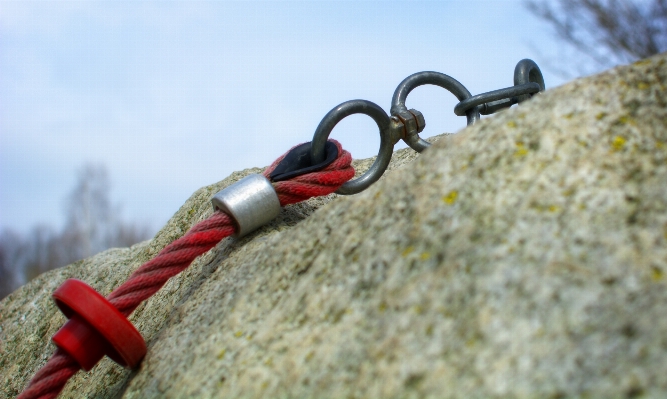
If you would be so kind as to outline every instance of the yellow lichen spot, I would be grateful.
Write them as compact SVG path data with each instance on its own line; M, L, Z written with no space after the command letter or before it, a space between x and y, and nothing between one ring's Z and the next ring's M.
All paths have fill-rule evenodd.
M517 115L517 118L520 119L524 119L525 117L525 113L521 113Z
M626 139L621 136L615 136L612 142L612 147L614 151L619 151L623 149L626 143Z
M420 305L415 305L413 308L414 312L418 314L422 314L424 311L423 307Z
M428 325L425 331L425 334L428 336L432 336L433 334L433 325L431 324L432 325Z
M236 338L240 338L243 334L243 332L242 331L238 331L234 334Z
M604 112L601 112L597 114L596 117L597 120L601 120L603 118L608 114Z
M665 147L665 143L664 143L660 141L656 141L655 144L656 148L659 149L663 149Z
M374 199L378 199L381 196L382 192L383 191L378 190L380 191L377 191L374 195Z
M273 364L273 362L272 357L268 357L264 362L265 365L268 366L272 366Z
M423 252L422 254L421 252L420 259L424 261L429 259L431 255L427 252Z
M264 381L263 383L262 381L261 387L263 390L267 388L268 388L269 383L267 382L269 381Z
M402 253L401 255L404 257L408 256L408 255L414 251L414 247L412 246L408 246Z
M569 120L570 118L571 120L574 115L574 113L572 112L570 113L569 113L565 115L564 114L564 118Z
M226 349L223 348L217 355L217 359L221 360L222 359L223 359L226 353Z
M654 266L652 269L651 277L653 281L661 281L664 276L664 272L659 268Z
M556 212L560 210L560 208L559 207L555 205L552 205L548 207L548 211L554 213L552 212Z
M252 340L252 334L249 334L246 338L248 341Z
M465 342L465 346L469 348L475 346L476 342L477 341L473 338L470 338Z
M516 124L514 121L509 121L507 124L508 127L511 128L516 128L517 125Z
M315 355L314 351L311 350L306 356L305 359L307 362L311 360L314 356Z
M567 189L567 190L563 192L563 196L568 197L572 196L575 192L575 190L573 189Z
M625 115L623 116L622 116L618 119L619 123L623 124L627 124L636 125L636 120L629 116Z
M447 195L442 197L442 201L447 204L450 205L454 204L456 201L458 196L458 192L455 190L452 191L447 194Z
M523 142L519 141L520 142L516 142L516 150L514 154L515 157L522 157L526 155L527 155L528 151Z
M642 66L651 64L651 60L647 59L644 59L637 61L632 64L634 66Z
M640 82L637 86L640 90L645 90L650 88L650 85L648 83L644 82Z
M385 312L387 308L387 304L385 302L381 302L379 306L378 305L378 310L381 312Z

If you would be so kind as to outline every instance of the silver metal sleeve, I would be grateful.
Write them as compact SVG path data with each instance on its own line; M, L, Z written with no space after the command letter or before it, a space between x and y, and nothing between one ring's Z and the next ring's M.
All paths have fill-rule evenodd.
M220 210L229 214L238 225L238 229L236 237L241 237L246 235L271 221L279 215L281 207L277 193L268 179L262 175L254 174L246 177L218 192L211 200L214 210Z

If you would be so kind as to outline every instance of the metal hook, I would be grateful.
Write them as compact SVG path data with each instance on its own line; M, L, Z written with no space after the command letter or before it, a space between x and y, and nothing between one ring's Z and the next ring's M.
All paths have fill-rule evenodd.
M429 84L438 86L447 90L456 96L460 102L471 97L470 92L459 82L455 79L445 74L431 71L424 71L409 76L400 83L393 94L390 114L395 115L399 113L408 111L405 105L406 98L411 91L417 87ZM417 135L419 134L413 134L404 138L404 141L417 152L421 152L431 145ZM480 118L480 114L477 109L473 108L466 112L467 120L467 124L471 125L477 122Z
M321 162L325 156L325 143L336 124L346 117L351 115L360 113L370 116L378 126L381 138L380 147L377 158L373 164L361 177L347 182L336 191L337 194L347 195L359 193L378 180L386 169L392 157L394 144L398 141L399 131L403 126L391 120L384 110L375 103L365 100L350 100L336 106L326 114L318 126L313 137L311 151L311 158L314 163Z

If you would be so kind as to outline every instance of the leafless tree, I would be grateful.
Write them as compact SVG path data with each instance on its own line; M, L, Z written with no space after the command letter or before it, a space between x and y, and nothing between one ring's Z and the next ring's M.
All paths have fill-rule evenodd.
M562 40L572 49L589 59L588 67L578 68L581 74L592 68L598 70L634 61L667 51L667 0L538 0L527 0L525 4L530 12L547 22L554 30L557 37ZM547 66L565 75L571 75L571 69L553 64Z
M0 235L0 298L4 297L16 287L24 283L18 273L16 273L16 265L25 263L25 258L26 252L23 239L17 234L9 230L4 230Z
M17 287L46 271L69 264L75 261L86 258L111 247L126 247L146 239L150 236L150 230L148 226L125 222L120 217L120 206L112 203L110 197L110 184L107 170L102 166L86 165L79 172L76 185L65 201L66 223L62 231L56 233L50 226L40 225L33 228L26 238L6 229L0 235L0 299L7 295Z
M81 259L92 255L114 244L110 241L116 224L110 199L108 195L110 188L110 184L107 171L103 166L85 165L79 172L77 184L68 197L66 203L66 212L67 218L62 240L69 241L65 247L74 251L66 256L73 259Z

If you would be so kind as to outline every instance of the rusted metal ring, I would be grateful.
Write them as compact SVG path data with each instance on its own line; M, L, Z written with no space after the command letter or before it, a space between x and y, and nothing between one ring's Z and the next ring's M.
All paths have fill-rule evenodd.
M390 129L390 119L384 110L375 103L365 100L350 100L336 106L326 114L318 126L312 139L311 158L314 163L320 162L325 156L325 144L334 127L343 119L348 116L361 113L369 116L375 121L379 128L381 140L378 155L372 166L359 178L347 182L335 192L344 195L356 194L364 190L380 178L386 169L391 159L394 143Z
M459 82L455 79L445 74L431 71L424 71L409 76L400 83L393 94L392 103L390 113L393 115L403 111L407 111L405 104L406 99L409 93L417 87L428 84L438 86L447 90L456 96L460 102L471 97L470 92ZM405 138L405 142L417 152L421 152L431 145L416 134ZM466 112L467 121L467 125L471 125L477 122L480 118L480 114L476 107Z

